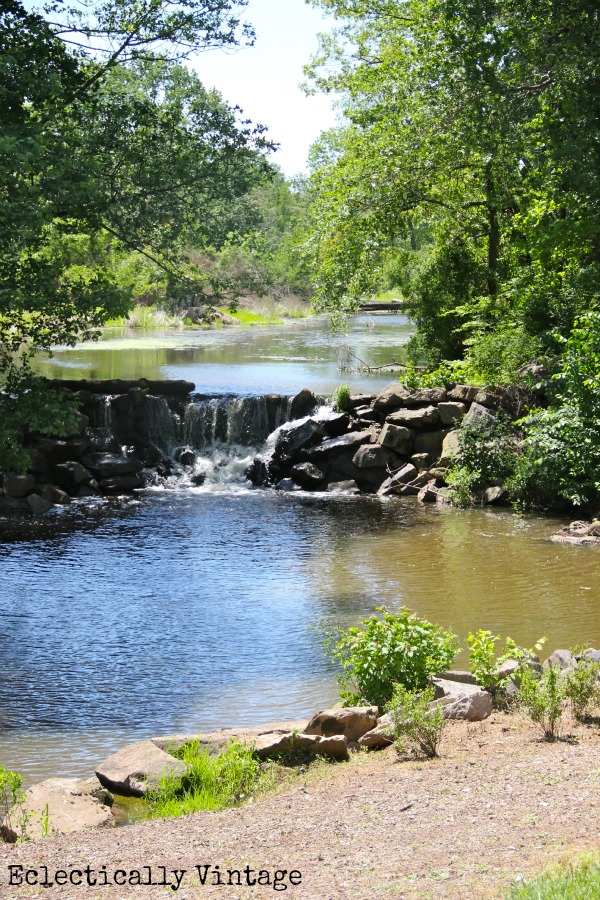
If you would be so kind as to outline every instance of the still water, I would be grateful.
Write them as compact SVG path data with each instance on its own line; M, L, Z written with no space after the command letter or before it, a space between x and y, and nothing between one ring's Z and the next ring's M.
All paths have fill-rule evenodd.
M132 502L82 502L37 522L0 525L0 761L34 781L52 775L89 775L98 761L127 743L156 735L306 716L336 699L335 675L320 646L318 628L354 623L382 603L395 610L401 603L455 631L464 643L468 631L481 627L508 634L527 646L546 634L549 649L587 640L600 647L600 559L597 548L559 545L548 541L559 521L488 510L461 511L420 506L413 498L330 497L251 490L239 480L205 489L182 484L149 490ZM89 356L104 351L79 348L63 353L58 368L93 377L117 375L188 377L206 390L233 389L237 377L239 392L295 391L307 384L321 391L340 380L334 348L326 361L327 333L314 325L280 338L260 332L244 335L229 383L224 361L199 359L201 337L207 356L223 354L203 332L176 338L190 345L165 362L156 347L147 353L154 363L131 365L127 339L105 352L117 357L116 370L90 366ZM267 387L260 369L266 343L281 340L319 347L317 361L304 350L300 379L281 358ZM358 323L362 354L382 339L377 328ZM400 348L408 330L403 323L388 326L387 347Z

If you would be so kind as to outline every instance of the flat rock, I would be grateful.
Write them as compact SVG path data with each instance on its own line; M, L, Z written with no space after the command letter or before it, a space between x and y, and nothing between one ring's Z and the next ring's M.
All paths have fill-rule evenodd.
M373 409L377 411L386 411L400 408L406 404L406 402L411 396L413 392L410 388L397 382L392 382L383 389L373 402Z
M364 444L371 443L373 435L369 429L368 431L351 432L339 437L323 441L322 443L312 448L309 452L310 459L321 459L351 449L357 449Z
M143 796L148 790L157 786L164 775L184 776L188 767L181 761L160 749L151 739L125 747L102 762L96 770L96 774L102 785L119 794L138 796Z
M399 493L401 488L413 480L418 474L417 470L410 462L384 481L378 491L379 496L385 496L390 494Z
M285 454L289 455L310 446L317 440L325 434L321 424L315 419L311 417L306 417L296 421L286 423L280 427L275 446L275 454Z
M448 399L460 401L469 403L473 401L480 389L471 385L456 384L448 393Z
M108 493L116 493L127 492L144 487L144 480L138 475L115 475L111 477L101 479L99 484L102 491Z
M97 827L114 827L115 821L109 806L92 794L92 787L79 779L53 778L34 785L26 791L23 808L29 812L26 828L27 838L34 840L42 838L47 834L65 834ZM4 821L1 831L7 840L14 843L20 835ZM18 808L13 815L13 819L19 816ZM46 812L48 817L46 827L44 824Z
M359 447L352 459L353 464L360 469L385 467L390 458L394 454L389 453L379 444L366 444Z
M89 453L82 460L83 464L100 479L109 478L113 476L138 474L143 468L143 463L139 460L122 455L105 452Z
M446 430L436 430L432 431L415 432L414 449L415 453L427 453L431 455L436 459L440 456L442 449L443 442L447 432Z
M343 735L350 741L358 741L361 736L377 726L378 716L378 708L374 706L356 707L345 707L337 706L316 713L305 728L305 733L330 737L336 735Z
M333 493L354 494L360 494L360 489L356 481L352 479L348 480L335 480L328 483L327 488L327 492Z
M421 429L424 428L430 428L436 425L440 422L440 415L436 406L429 405L429 406L413 409L401 409L392 413L388 416L386 421L391 424Z

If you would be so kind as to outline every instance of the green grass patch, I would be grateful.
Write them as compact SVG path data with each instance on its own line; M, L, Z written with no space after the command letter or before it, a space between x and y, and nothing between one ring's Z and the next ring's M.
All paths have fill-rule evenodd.
M154 328L174 327L181 328L183 324L181 318L166 312L153 306L135 306L127 317L118 317L113 319L109 319L106 323L106 327L126 327L147 329Z
M266 314L244 308L239 308L233 312L226 307L217 307L218 312L231 316L239 321L243 325L271 325L282 324L282 320L280 316L273 314Z
M512 887L506 895L507 900L568 900L590 900L590 898L600 898L600 853L592 852L578 857L567 864L562 864L554 866L544 873L534 878Z
M150 817L175 817L202 810L219 810L241 803L269 785L268 773L263 770L251 747L234 740L218 756L211 756L206 750L200 749L198 740L187 743L172 754L188 765L188 772L184 777L165 776L158 787L146 795Z

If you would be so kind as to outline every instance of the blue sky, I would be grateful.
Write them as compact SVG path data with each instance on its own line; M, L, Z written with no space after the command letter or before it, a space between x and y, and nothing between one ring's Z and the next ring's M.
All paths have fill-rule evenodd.
M336 123L330 99L324 96L306 97L298 86L304 79L302 69L318 46L317 32L330 30L331 22L323 18L322 13L301 0L250 0L244 18L253 25L257 36L254 46L231 52L215 50L197 54L192 63L206 87L216 87L228 102L240 106L249 119L268 126L270 138L282 146L272 157L288 176L304 171L309 147L321 132Z

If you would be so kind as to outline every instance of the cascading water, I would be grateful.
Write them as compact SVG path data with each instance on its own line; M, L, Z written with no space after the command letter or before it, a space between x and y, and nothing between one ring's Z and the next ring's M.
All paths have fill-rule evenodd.
M90 426L94 439L95 448L130 453L142 459L155 474L149 481L157 486L174 489L194 486L209 490L248 486L244 472L264 445L269 435L291 418L292 397L271 394L263 396L240 397L231 395L217 396L196 396L186 401L176 398L146 395L99 397Z

